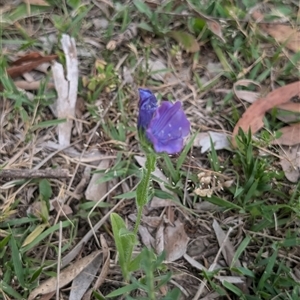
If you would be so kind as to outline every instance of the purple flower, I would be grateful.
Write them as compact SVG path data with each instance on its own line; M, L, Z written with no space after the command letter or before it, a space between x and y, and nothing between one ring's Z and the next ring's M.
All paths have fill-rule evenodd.
M157 153L164 152L170 154L174 154L182 151L184 138L189 135L190 129L190 122L188 121L179 101L173 104L172 102L163 101L156 111L150 122L148 127L146 131L146 135L148 139L153 145L154 149Z
M146 89L141 89L140 87L139 92L140 99L139 102L139 111L138 122L137 126L139 130L140 129L146 130L152 118L154 113L158 107L156 98L150 90Z

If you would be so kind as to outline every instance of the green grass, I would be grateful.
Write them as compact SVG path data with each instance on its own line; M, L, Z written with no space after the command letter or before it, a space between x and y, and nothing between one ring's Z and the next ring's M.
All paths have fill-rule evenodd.
M93 148L112 158L108 170L97 170L93 161L78 162L67 154L44 148L39 148L43 139L57 143L56 127L62 120L55 119L49 107L56 99L55 91L46 89L52 75L44 76L38 91L32 92L32 98L15 87L14 80L1 75L0 108L0 168L32 168L43 162L41 168L68 168L73 181L54 179L10 180L0 178L0 263L1 267L0 299L27 299L31 292L46 280L57 275L58 255L62 258L72 251L85 234L106 215L110 209L117 209L95 232L95 237L102 233L108 242L111 253L111 260L116 262L100 288L94 291L91 299L121 299L121 295L127 299L180 299L193 299L202 281L206 282L208 290L203 291L202 298L209 291L219 293L218 299L299 299L300 288L297 270L300 260L299 218L300 214L300 183L293 184L287 181L279 164L276 146L270 146L271 133L279 130L284 124L276 118L280 112L275 109L265 117L265 127L254 140L250 132L240 132L236 139L237 147L231 151L215 150L213 146L209 153L200 154L200 150L192 146L192 140L178 156L159 155L157 166L167 178L163 192L159 185L161 179L153 176L145 191L135 187L145 176L133 156L142 154L136 131L137 99L136 94L139 86L150 88L162 99L181 100L191 122L193 134L201 130L224 129L231 132L247 106L235 98L232 87L240 79L254 80L264 93L299 79L300 54L291 52L259 30L257 24L247 16L254 5L260 5L267 22L286 20L295 26L299 20L297 3L274 0L267 2L243 0L238 3L224 0L210 1L165 1L161 4L148 4L139 0L126 4L121 1L112 1L114 7L99 8L95 2L49 0L49 6L40 7L21 4L1 12L0 25L2 29L0 73L4 74L16 54L22 51L48 53L48 49L40 38L54 32L59 41L52 44L51 54L57 54L59 63L66 64L59 40L62 34L67 33L75 38L78 47L80 76L78 96L83 99L84 107L83 113L77 116L82 129L73 133L71 142L79 153ZM228 266L220 255L216 269L209 269L217 253L205 256L198 252L194 258L207 267L203 271L194 268L183 258L173 263L165 262L165 255L145 248L136 232L138 228L128 217L131 213L142 212L148 198L153 196L181 201L173 216L186 220L185 227L192 242L199 237L207 249L219 248L212 225L216 219L226 233L232 227L229 238L234 247L233 262ZM84 191L78 191L86 166L103 175L98 183L106 183L112 191L103 201L92 203L85 199ZM154 75L168 72L177 75L187 68L191 68L189 83L166 84L154 79ZM199 197L193 192L195 188L202 188L197 174L204 171L213 178L208 188L215 189L211 197ZM73 214L60 216L50 203L54 198L63 199L73 210ZM220 23L225 43L209 29L209 23L199 16L197 11ZM85 256L99 247L93 234L77 256ZM219 276L240 276L246 284L241 285L219 280ZM167 66L164 70L152 72L149 63L158 58ZM197 210L197 205L206 201L216 205L212 211ZM108 25L95 29L93 21L107 18ZM60 296L67 300L70 284L60 290ZM231 179L234 183L229 187L216 188L224 183L225 178ZM105 47L111 40L118 43L113 51ZM129 70L132 79L128 85L125 79L125 69ZM210 64L217 64L221 69L214 73ZM251 85L241 89L257 91L256 86ZM125 183L114 189L115 184L128 177ZM155 215L160 215L164 209L156 208ZM137 34L128 27L135 25ZM194 51L196 44L200 46L198 51ZM262 156L261 149L268 150ZM234 265L240 260L241 266Z

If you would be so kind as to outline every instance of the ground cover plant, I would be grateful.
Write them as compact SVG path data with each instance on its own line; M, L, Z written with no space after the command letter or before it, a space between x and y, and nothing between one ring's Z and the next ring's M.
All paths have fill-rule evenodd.
M300 205L300 91L299 70L300 62L299 1L186 1L38 0L1 2L0 151L0 299L298 299L300 295L300 250L299 227Z

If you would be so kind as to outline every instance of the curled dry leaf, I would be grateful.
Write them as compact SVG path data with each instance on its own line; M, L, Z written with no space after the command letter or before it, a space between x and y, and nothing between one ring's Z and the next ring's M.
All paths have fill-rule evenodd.
M294 96L300 95L300 81L295 82L279 88L271 92L265 97L259 99L252 104L245 112L242 117L237 123L234 129L233 133L232 144L236 146L235 140L235 136L237 135L239 128L246 132L251 129L252 134L254 134L263 127L263 118L266 112L271 109L290 100Z
M279 154L281 155L280 164L281 165L287 179L291 182L296 183L299 181L300 177L300 145L294 145L296 146L288 147L282 146L279 150Z
M38 53L34 52L24 56L12 63L12 66L7 69L7 73L11 78L15 78L27 72L29 72L36 68L43 63L47 62L51 62L53 60L57 58L57 55L51 55L43 56Z
M297 124L294 124L287 126L284 127L279 130L282 134L279 138L272 141L272 144L276 144L283 145L291 146L295 145L300 144L300 123L295 123Z
M235 94L238 99L243 100L249 103L253 103L254 102L260 97L260 93L251 91L241 90L238 89L238 86L248 86L251 84L253 84L260 87L259 83L256 82L252 80L248 80L242 79L244 80L239 80L234 84L233 89L233 90Z
M300 51L300 31L296 28L292 28L288 25L282 24L263 23L259 23L259 27L262 31L267 33L280 43L284 45L287 48L295 52L296 52ZM259 21L263 19L263 15L258 11L254 11L256 12L253 12L252 17L259 22Z

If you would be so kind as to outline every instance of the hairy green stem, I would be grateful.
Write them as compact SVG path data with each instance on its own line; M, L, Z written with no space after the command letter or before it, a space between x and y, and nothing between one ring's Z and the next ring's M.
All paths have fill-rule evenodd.
M142 215L142 211L144 206L148 201L149 190L150 186L151 178L151 174L155 169L156 159L156 155L153 153L148 153L146 156L146 162L144 170L143 168L143 173L142 178L137 188L136 203L137 208L138 212L137 214L137 218L134 229L134 234L137 234L139 225L140 225Z

